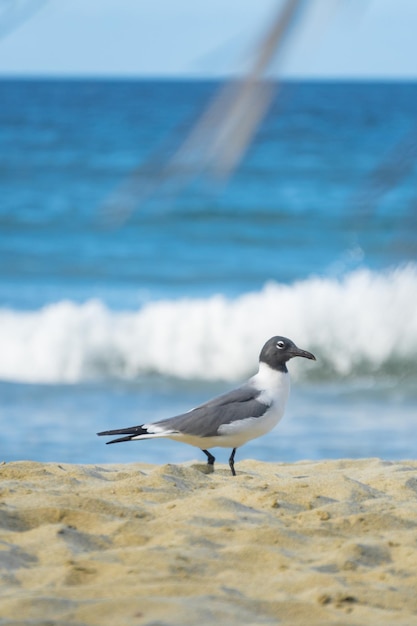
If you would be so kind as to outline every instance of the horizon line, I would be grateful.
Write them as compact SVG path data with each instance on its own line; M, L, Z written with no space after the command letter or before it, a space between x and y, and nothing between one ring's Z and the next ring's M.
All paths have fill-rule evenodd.
M183 81L217 82L231 81L243 79L245 75L237 74L220 74L216 75L210 74L206 75L200 74L177 74L119 73L115 74L95 73L31 73L0 72L0 80L38 80L99 81L150 81L179 82ZM280 76L268 76L259 82L353 82L359 83L369 82L378 83L399 82L417 82L417 76L399 75L371 75L367 76L349 75L284 75Z

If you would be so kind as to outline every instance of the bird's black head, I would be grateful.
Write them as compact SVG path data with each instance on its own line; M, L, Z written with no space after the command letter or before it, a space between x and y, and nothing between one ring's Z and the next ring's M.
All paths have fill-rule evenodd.
M264 362L272 368L283 371L287 371L286 362L292 358L297 356L307 358L312 360L316 360L315 356L309 352L299 348L288 338L280 336L274 336L266 342L261 351L259 358L260 362Z

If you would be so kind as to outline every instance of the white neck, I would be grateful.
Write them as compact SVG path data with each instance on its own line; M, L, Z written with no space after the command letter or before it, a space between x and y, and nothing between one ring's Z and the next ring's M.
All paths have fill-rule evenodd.
M290 390L290 379L288 371L285 372L273 369L268 365L260 361L258 373L251 379L252 384L258 389L262 391L261 395L259 398L260 401L272 402L277 402L277 401L285 406Z

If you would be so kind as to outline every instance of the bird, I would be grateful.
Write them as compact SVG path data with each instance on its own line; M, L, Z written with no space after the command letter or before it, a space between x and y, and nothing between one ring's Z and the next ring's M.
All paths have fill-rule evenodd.
M265 343L259 355L259 371L242 385L182 414L155 422L120 429L98 432L98 436L124 435L105 443L110 444L122 442L162 437L184 442L201 449L206 456L210 471L214 470L215 457L208 450L214 447L232 448L229 463L232 475L236 476L234 465L236 450L249 441L267 433L276 426L283 416L290 389L290 380L286 362L295 357L317 360L312 353L297 347L294 342L284 336L274 336Z

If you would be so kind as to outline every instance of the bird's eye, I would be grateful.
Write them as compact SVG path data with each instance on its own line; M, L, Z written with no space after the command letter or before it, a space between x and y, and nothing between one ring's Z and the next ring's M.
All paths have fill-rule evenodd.
M276 345L277 345L277 348L282 349L283 349L285 345L283 341L278 341Z

